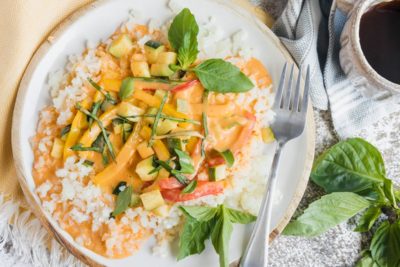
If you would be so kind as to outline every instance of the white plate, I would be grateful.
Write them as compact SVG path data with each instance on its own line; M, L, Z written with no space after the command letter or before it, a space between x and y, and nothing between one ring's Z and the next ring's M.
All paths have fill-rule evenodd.
M202 254L189 257L179 262L175 260L173 252L166 258L160 258L152 255L150 247L153 241L148 242L136 255L120 260L112 260L99 256L75 243L40 206L40 201L34 192L34 181L31 173L33 161L33 155L28 139L34 135L38 119L39 110L50 103L49 93L44 86L50 72L61 68L66 65L68 55L82 53L87 40L97 42L108 37L121 23L127 19L129 10L133 9L141 12L144 18L143 23L147 23L150 18L155 18L161 21L166 21L174 15L167 6L167 0L153 0L149 1L137 0L103 0L79 10L59 26L47 41L43 43L33 58L25 74L21 83L13 118L13 152L20 181L25 194L37 216L41 219L43 223L71 252L88 263L112 266L189 266L193 267L208 266L218 266L218 258L210 244ZM216 22L224 29L226 36L243 29L248 35L248 42L256 51L256 55L269 70L275 86L278 82L281 69L285 62L292 62L289 55L272 32L252 15L227 0L185 0L184 4L194 13L199 23L207 21L210 16L215 17ZM313 158L314 148L314 125L311 107L306 128L303 135L289 143L283 152L280 167L277 172L279 177L276 189L283 193L283 197L274 207L272 221L272 225L275 229L272 238L279 234L287 223L297 206L304 192L308 179ZM230 259L238 259L243 250L251 228L241 226L235 228L230 245Z

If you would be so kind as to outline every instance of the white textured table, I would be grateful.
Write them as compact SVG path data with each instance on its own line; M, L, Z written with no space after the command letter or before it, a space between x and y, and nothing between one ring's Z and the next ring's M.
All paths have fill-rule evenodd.
M355 225L354 219L330 230L326 233L318 237L312 238L305 238L281 236L274 240L270 252L271 266L299 267L342 266L354 266L358 259L360 251L368 247L370 236L367 234L361 234L353 232ZM358 133L354 133L354 137L360 137L364 138L376 146L382 152L386 165L388 177L394 180L396 185L400 185L400 153L396 153L400 146L400 112L389 116L374 124L367 130L363 130ZM324 150L335 144L339 140L334 130L329 112L315 110L316 138L316 156L320 155ZM324 192L310 181L304 196L296 213L297 214L301 213L310 203L324 194ZM250 0L255 4L259 5L266 9L268 13L275 17L279 15L287 0Z

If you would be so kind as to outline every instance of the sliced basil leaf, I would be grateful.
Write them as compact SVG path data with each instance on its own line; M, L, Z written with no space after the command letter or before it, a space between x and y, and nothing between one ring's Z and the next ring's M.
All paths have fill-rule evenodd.
M124 181L120 181L122 182L119 182L117 186L114 189L112 193L112 194L116 195L120 195L118 194L121 193L126 187L127 183ZM122 187L122 191L121 189Z
M355 138L340 142L332 147L319 157L315 163L311 175L312 180L318 185L324 188L326 192L358 192L370 188L375 184L382 184L385 180L385 169L383 160L379 151L373 146L364 140L359 138Z
M186 174L190 174L194 173L195 169L194 168L192 159L189 155L189 154L185 152L175 148L174 151L178 158L179 168L178 172Z
M206 89L210 91L214 91L220 93L235 93L246 92L250 90L254 87L253 83L250 80L240 69L232 64L221 59L209 59L194 68L193 70L199 79L201 83Z
M180 172L180 171L175 170L171 170L170 172L181 184L186 185L188 184L188 180L186 176L185 176L181 173Z
M219 256L220 267L229 267L229 243L233 229L233 225L227 212L224 206L220 206L220 212L219 217L212 229L211 236L212 243L215 249Z
M359 260L355 266L356 267L379 267L375 261L372 258L370 251L365 251L360 255L362 256L360 260Z
M112 216L114 216L114 217L124 212L129 206L131 202L132 192L132 186L127 186L123 191L119 193L117 197L116 204L114 211L112 212Z
M190 182L182 191L183 194L186 194L194 192L195 188L196 190L197 184L197 180L194 180Z
M72 124L68 125L63 128L62 129L60 135L62 137L69 133L71 129L71 125Z
M382 207L376 206L370 206L372 207L368 208L360 219L360 220L357 226L354 231L361 232L366 232L370 230L373 225L382 213L381 208Z
M244 224L248 224L255 221L257 218L257 217L248 213L240 211L234 209L226 208L226 212L229 217L231 222L234 223Z
M372 258L376 261L379 266L389 267L394 266L400 266L400 226L399 222L395 222L391 225L388 221L384 221L380 226L375 233L372 239L370 247Z
M391 204L395 209L399 209L398 205L397 204L396 197L394 191L393 184L392 180L386 178L384 181L384 185L383 188L384 194Z
M124 100L128 98L133 94L134 90L134 85L135 83L134 78L130 77L126 77L122 82L119 93L119 98L122 100Z
M92 151L101 153L102 152L99 148L95 147L83 147L82 144L77 144L73 146L70 149L73 151Z
M87 79L92 86L98 91L102 93L105 97L107 101L114 105L118 102L111 96L109 92L106 91L99 85L90 78L88 77Z
M99 111L102 104L102 102L100 101L96 102L95 102L92 107L90 112L93 116L97 116ZM94 121L92 117L87 117L89 124L89 126L91 126L93 122Z
M204 221L208 221L215 217L218 211L218 208L216 208L205 206L181 206L180 209L187 215L199 221L203 222Z
M324 196L320 199L314 202L305 210L303 214L294 221L290 222L286 227L282 233L286 235L303 236L316 236L323 233L329 229L352 217L358 213L369 207L370 203L362 197L354 193L348 192L339 192L337 193L332 193Z

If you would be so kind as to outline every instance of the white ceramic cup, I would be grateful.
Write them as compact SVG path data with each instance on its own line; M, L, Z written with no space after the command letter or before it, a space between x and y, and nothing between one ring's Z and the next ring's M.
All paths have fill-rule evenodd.
M400 85L392 82L383 77L374 70L368 62L363 53L361 46L359 33L361 17L365 13L373 6L379 3L388 1L380 0L359 0L357 1L353 1L353 6L349 8L348 19L343 30L340 41L341 42L340 61L342 68L354 86L360 89L364 95L371 97L381 95L384 93L400 93ZM346 7L350 7L348 4L352 1L346 0Z

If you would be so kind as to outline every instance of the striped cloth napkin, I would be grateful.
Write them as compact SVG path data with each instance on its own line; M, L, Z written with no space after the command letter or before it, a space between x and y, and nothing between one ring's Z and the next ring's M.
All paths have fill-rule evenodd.
M285 9L274 25L273 29L299 65L310 65L312 76L311 96L314 107L323 110L330 109L334 127L340 138L346 138L354 136L363 129L368 129L373 123L394 112L400 111L399 96L389 94L366 97L357 89L355 83L347 78L339 63L340 37L348 15L342 8L358 0L289 0Z

